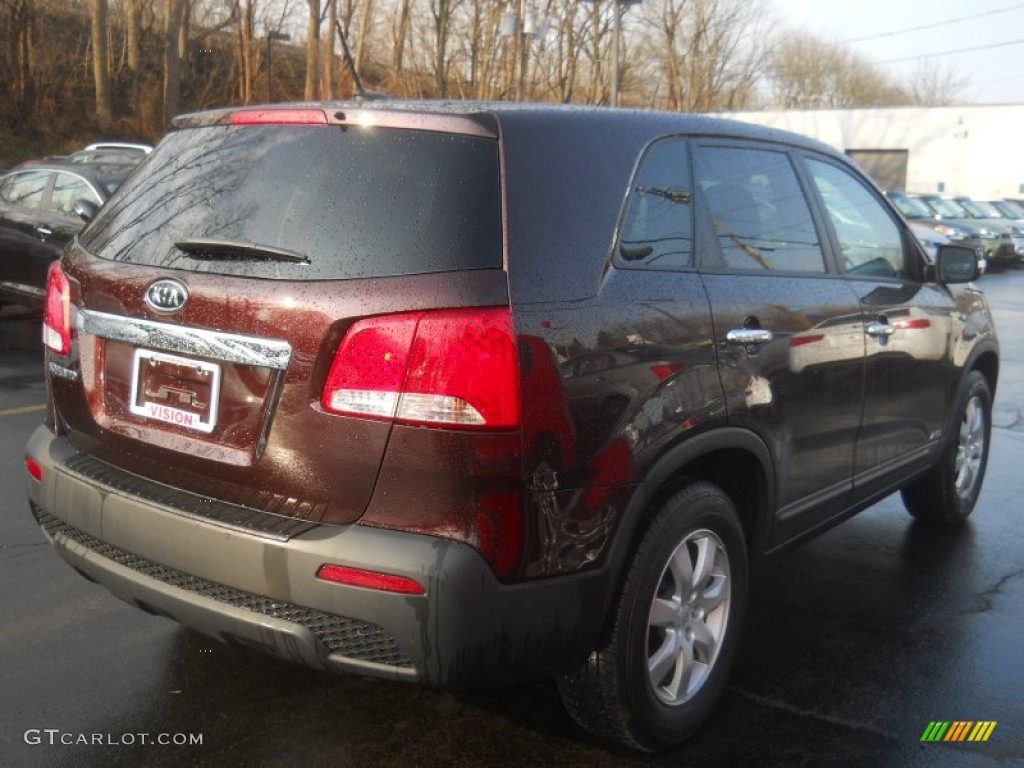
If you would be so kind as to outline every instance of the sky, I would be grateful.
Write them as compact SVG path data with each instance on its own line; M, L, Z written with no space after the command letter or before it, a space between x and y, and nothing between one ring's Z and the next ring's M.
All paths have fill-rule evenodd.
M978 104L1024 104L1024 2L1018 0L856 0L773 0L780 21L849 46L883 69L903 79L911 74L922 56L973 49L969 51L930 58L930 62L952 67L969 79L969 85L959 92L960 101Z

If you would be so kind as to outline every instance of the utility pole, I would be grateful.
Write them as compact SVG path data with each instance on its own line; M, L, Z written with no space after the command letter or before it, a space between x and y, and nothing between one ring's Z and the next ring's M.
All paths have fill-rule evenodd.
M499 28L500 34L504 37L514 39L515 43L514 69L517 70L515 80L516 84L515 97L517 101L525 101L527 97L527 88L526 79L528 70L529 50L532 39L537 38L543 38L547 32L547 25L546 20L539 18L534 12L526 10L526 0L519 0L518 12L509 9L502 17Z

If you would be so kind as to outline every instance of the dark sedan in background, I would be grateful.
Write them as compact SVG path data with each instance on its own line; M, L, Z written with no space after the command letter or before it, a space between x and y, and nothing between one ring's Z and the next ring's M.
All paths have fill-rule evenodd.
M83 163L55 162L24 164L0 176L0 305L10 303L34 307L42 307L49 264L60 256L64 247L84 225L83 219L75 213L75 202L82 198L98 208L134 168L134 163Z

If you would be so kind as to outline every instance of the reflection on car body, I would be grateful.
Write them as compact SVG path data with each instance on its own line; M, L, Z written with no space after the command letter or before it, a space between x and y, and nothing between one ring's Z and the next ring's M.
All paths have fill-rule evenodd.
M0 303L7 302L37 307L42 305L45 290L47 270L51 262L59 257L64 247L85 224L75 211L75 202L82 198L96 206L101 205L132 170L132 165L114 164L86 164L36 163L15 169L0 177Z

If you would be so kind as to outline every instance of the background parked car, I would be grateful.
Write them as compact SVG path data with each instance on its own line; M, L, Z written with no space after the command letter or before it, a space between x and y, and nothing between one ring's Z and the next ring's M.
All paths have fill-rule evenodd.
M930 256L934 257L937 245L949 242L971 248L976 252L979 264L979 272L984 272L987 267L986 251L978 227L967 224L956 224L936 218L934 211L923 202L901 191L889 190L885 194L911 225L912 229L925 246Z
M110 141L88 144L83 148L67 154L57 154L25 159L14 168L19 169L42 164L65 163L84 163L127 164L132 165L136 164L146 157L152 150L151 145L139 143Z
M941 219L955 226L973 226L977 228L982 239L989 266L996 264L1006 265L1018 261L1017 251L1008 226L997 219L975 218L956 201L938 194L926 193L912 196L924 203Z
M84 149L87 151L115 151L123 153L134 153L142 156L147 155L152 152L153 147L149 144L132 142L107 141L88 144Z
M972 216L980 220L991 221L996 221L1008 228L1013 246L1013 250L1018 262L1024 256L1024 221L1018 221L1017 217L1004 215L996 206L987 201L975 200L966 196L958 196L953 199Z
M1009 219L1019 220L1024 224L1024 204L1019 203L1012 200L996 198L985 201L992 204L1005 217Z
M85 224L75 212L75 202L82 198L99 207L134 168L134 164L58 163L36 163L21 166L0 177L0 304L13 303L37 307L42 307L49 264L60 256L64 247Z
M909 228L924 248L930 262L934 264L939 246L950 244L952 239L941 234L925 222L914 220L908 222ZM984 271L985 262L983 250L979 249L975 251L979 256L979 273Z

